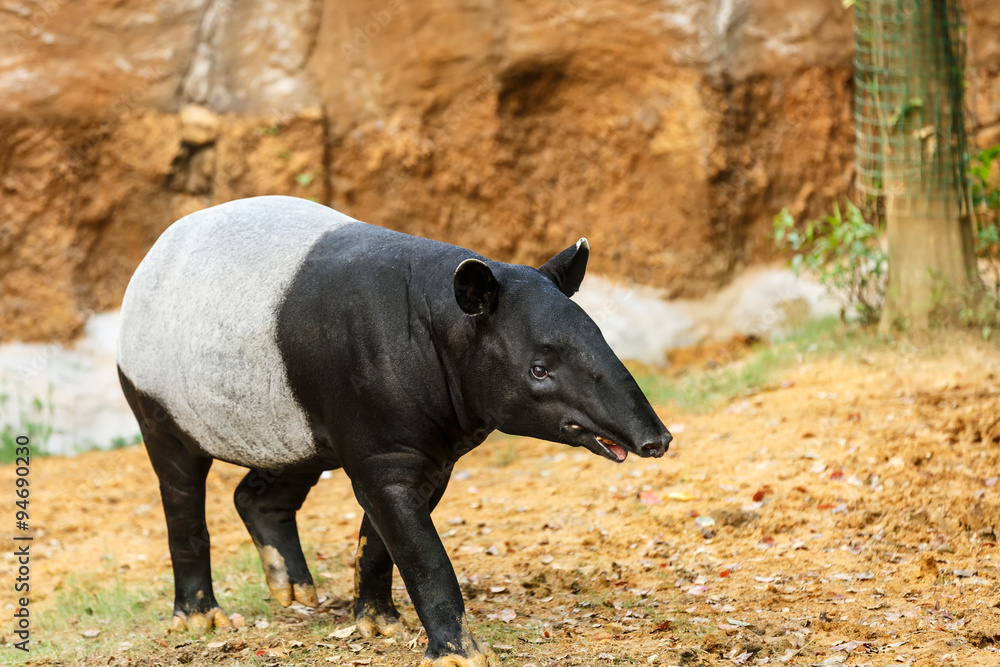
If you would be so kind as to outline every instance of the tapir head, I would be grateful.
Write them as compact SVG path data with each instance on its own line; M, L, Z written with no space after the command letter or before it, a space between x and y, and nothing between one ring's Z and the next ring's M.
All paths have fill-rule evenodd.
M532 437L584 447L617 463L625 460L629 451L644 457L661 457L672 439L633 378L608 345L596 323L571 298L583 280L590 249L584 238L538 268L468 259L457 268L454 278L455 297L462 311L474 321L474 340L466 355L464 390L490 425L508 434Z

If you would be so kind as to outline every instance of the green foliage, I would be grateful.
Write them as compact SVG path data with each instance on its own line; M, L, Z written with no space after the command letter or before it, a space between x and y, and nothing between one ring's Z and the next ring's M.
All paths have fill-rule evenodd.
M31 451L33 456L44 456L47 452L47 444L54 431L54 417L53 386L49 385L46 402L34 396L29 402L13 406L10 394L0 392L0 463L9 463L15 461L16 437L27 436L30 440Z
M845 311L852 308L864 325L878 322L886 289L888 259L881 245L882 225L870 223L859 208L850 202L845 200L845 215L841 214L840 206L835 202L832 214L816 220L809 221L801 228L796 227L794 220L786 207L774 219L774 241L779 248L794 251L791 266L797 275L804 269L811 271L836 299L841 301Z
M308 187L314 180L314 176L310 173L304 172L306 173L300 173L296 175L296 181L300 186L304 187Z
M137 433L131 438L117 437L112 440L111 449L119 449L141 444L143 443L142 435Z
M990 148L979 151L971 156L969 167L972 206L976 216L976 254L986 266L988 283L985 298L975 300L961 311L963 320L982 327L983 337L989 339L1000 317L1000 178L990 180L995 165L1000 165L1000 143Z
M969 170L971 185L972 204L980 217L985 216L996 226L998 213L1000 213L1000 186L991 183L990 178L994 163L1000 163L1000 144L979 151L971 156Z

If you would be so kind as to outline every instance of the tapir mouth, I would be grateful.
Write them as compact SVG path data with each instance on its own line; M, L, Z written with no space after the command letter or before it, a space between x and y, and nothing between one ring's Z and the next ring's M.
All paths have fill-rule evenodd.
M560 441L573 446L581 446L616 463L621 463L625 461L629 452L635 453L639 456L645 458L653 457L658 458L664 456L673 437L664 428L661 436L652 438L640 447L626 447L605 436L599 435L592 430L584 427L577 423L569 422L560 427L561 435Z
M598 435L576 423L568 423L561 428L563 435L562 441L575 446L581 446L616 463L621 463L625 461L628 455L628 449L607 437Z
M625 448L610 440L599 436L595 436L598 443L612 456L608 457L619 463L623 462L627 456L627 451Z

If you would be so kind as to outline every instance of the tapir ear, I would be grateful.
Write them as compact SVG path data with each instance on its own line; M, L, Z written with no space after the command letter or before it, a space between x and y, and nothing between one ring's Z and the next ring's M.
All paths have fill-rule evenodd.
M490 268L483 262L477 259L471 258L462 262L456 270L454 277L454 288L456 300L462 311L471 316L477 316L491 314L497 306L499 286Z
M573 296L578 290L584 277L589 256L589 244L586 238L581 238L577 243L564 250L548 261L539 269L541 273L551 279L566 296Z

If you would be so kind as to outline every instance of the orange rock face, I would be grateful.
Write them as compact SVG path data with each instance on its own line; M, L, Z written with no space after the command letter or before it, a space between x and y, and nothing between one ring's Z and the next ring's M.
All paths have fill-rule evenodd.
M536 264L581 235L592 241L592 270L667 289L676 296L698 296L725 283L737 268L769 256L771 216L784 205L801 214L816 214L849 185L853 158L851 108L851 21L838 0L732 0L649 3L632 0L435 0L243 2L208 0L156 4L147 0L25 3L14 0L0 15L0 339L67 340L77 333L88 313L117 306L133 269L160 232L180 215L234 198L266 193L312 197L360 219L467 246L498 259ZM969 0L970 105L984 138L1000 124L995 82L1000 72L1000 31L989 1Z

